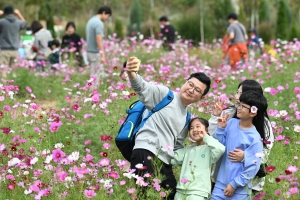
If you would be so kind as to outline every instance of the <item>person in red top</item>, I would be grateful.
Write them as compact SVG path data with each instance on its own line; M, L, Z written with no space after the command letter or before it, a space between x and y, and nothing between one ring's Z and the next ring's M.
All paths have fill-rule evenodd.
M233 14L229 14L227 18L229 23L230 23L229 27L227 29L228 37L228 41L229 47L227 51L228 56L230 65L232 70L236 70L236 64L241 61L245 61L248 59L248 55L247 42L248 38L246 30L243 24L240 23L236 14L232 13Z

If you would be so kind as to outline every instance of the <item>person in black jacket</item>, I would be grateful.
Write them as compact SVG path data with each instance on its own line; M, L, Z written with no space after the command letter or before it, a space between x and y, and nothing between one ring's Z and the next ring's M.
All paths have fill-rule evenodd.
M77 61L78 61L78 65L81 67L84 65L83 58L80 52L82 47L81 37L77 34L75 33L76 29L75 23L73 22L68 22L66 26L66 35L63 36L62 41L61 48L63 49L67 48L68 49L76 48L75 52Z
M159 20L161 24L161 36L164 42L164 44L163 46L168 49L172 50L172 44L175 43L175 34L176 30L175 30L174 26L171 25L167 17L166 16L162 16Z

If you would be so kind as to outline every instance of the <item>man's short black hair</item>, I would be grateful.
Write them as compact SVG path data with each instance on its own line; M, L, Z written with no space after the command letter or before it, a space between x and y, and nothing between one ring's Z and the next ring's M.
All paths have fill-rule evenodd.
M228 15L227 20L231 19L236 20L238 19L237 14L233 13L232 13Z
M159 21L162 22L168 22L169 21L167 17L165 16L163 16L159 18Z
M109 14L111 16L112 15L112 11L110 7L108 6L104 6L100 7L97 14L103 14L104 11L104 14Z
M190 80L191 78L195 78L201 82L206 85L206 87L203 93L203 96L207 94L210 88L211 82L210 78L204 73L200 72L195 73L191 74L189 78L187 79Z
M14 10L12 6L8 5L10 6L6 6L4 9L4 14L7 15L14 14Z

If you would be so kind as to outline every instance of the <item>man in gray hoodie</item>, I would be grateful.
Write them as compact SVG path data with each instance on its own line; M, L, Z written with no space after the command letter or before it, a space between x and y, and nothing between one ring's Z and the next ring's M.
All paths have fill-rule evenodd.
M0 10L0 17L3 13L6 16L0 20L0 66L5 68L5 66L11 66L13 63L18 57L18 49L20 44L20 38L19 31L23 29L26 29L27 25L24 18L21 13L17 10L14 10L12 6L7 6L4 8L4 12ZM2 77L6 78L6 70L2 69ZM13 15L15 14L19 19L18 19Z
M143 127L137 132L135 139L135 144L130 161L131 165L131 169L137 169L136 173L139 175L146 172L151 174L156 173L151 162L156 156L162 163L162 170L159 172L167 178L161 182L161 186L172 191L167 199L173 199L175 194L176 186L176 181L169 161L174 157L174 150L184 147L184 142L188 133L188 128L184 126L186 122L187 114L187 106L200 100L207 94L210 88L211 80L203 73L193 73L182 86L179 93L174 93L174 99L165 107L159 111L154 113L145 123ZM133 90L138 94L140 101L144 104L147 109L143 116L147 115L149 110L152 110L167 94L169 90L166 86L160 85L154 85L147 82L140 76L136 73L139 67L139 60L132 56L127 63L126 70Z

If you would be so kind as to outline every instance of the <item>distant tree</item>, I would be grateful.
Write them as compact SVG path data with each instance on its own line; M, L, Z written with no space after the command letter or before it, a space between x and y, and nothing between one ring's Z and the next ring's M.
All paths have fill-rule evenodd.
M132 3L132 5L130 17L130 24L128 26L128 35L131 36L136 35L138 31L139 32L141 31L141 27L142 17L141 8L140 4L138 0L134 0Z
M117 19L115 22L115 32L117 35L117 37L123 39L124 37L123 23L121 19Z
M262 0L262 1L258 9L260 10L258 10L259 18L260 22L269 22L270 20L270 14L271 16L270 9L270 4L268 0Z
M212 10L213 14L212 22L215 30L215 37L219 38L223 38L224 34L225 34L226 30L228 24L227 19L228 14L235 12L236 12L231 1L232 0L220 0L212 2L211 1L210 9Z
M288 38L289 30L289 23L288 14L287 10L288 10L286 6L285 0L279 0L278 8L277 13L276 33L276 36L281 39L287 40Z

